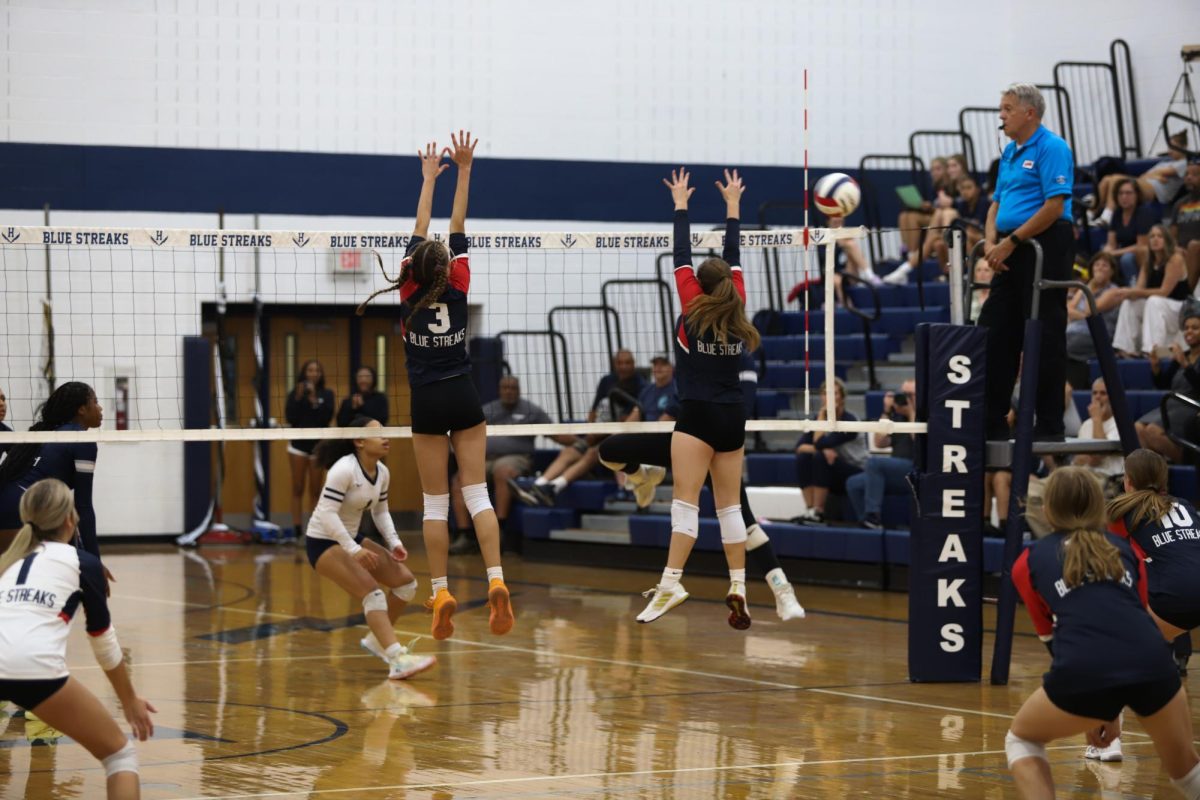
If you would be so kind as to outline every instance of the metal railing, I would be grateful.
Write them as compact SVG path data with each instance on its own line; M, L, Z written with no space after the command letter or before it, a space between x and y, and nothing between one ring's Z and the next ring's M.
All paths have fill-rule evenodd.
M925 164L919 158L914 160L913 154L868 154L859 159L858 178L862 198L861 202L867 230L867 243L872 265L878 265L889 257L883 229L891 226L894 221L885 222L882 215L882 203L878 185L871 175L876 171L909 171L911 184L921 187L925 173ZM892 233L890 239L898 242L898 234ZM899 245L897 242L894 258L899 256Z
M544 369L522 369L523 393L530 398L548 392L547 387L534 386L531 376L545 376L548 372L552 377L553 397L559 422L567 422L574 419L572 395L571 373L566 339L561 333L550 330L505 330L496 334L503 348L502 367L512 374L512 365L516 354L506 341L513 339L545 339L550 362L548 371ZM522 359L545 357L541 353L532 355L521 353Z

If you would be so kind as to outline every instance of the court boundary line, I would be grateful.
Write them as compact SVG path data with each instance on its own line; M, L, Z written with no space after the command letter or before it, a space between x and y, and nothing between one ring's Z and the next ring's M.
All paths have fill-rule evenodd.
M405 790L449 789L510 784L528 784L540 782L632 777L658 775L680 775L707 772L721 773L742 770L758 770L785 767L817 767L850 764L886 763L951 757L971 757L1004 755L1005 749L956 752L932 753L816 760L818 761L788 761L735 765L717 765L617 772L598 772L555 775L480 779L452 782L350 787L330 789L270 792L250 794L210 795L183 797L175 800L251 800L258 798L343 794L353 792ZM1047 746L1047 750L1054 751L1079 749L1079 744ZM1129 742L1129 746L1153 744L1148 742Z

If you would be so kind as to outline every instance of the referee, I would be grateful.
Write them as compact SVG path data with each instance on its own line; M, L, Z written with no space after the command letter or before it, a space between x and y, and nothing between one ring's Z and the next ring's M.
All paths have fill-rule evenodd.
M988 329L986 387L987 439L1006 440L1010 437L1006 420L1023 345L1024 322L1031 316L1034 293L1035 251L1023 243L1036 238L1043 250L1043 278L1053 280L1068 280L1072 270L1073 234L1071 220L1071 196L1073 184L1073 155L1065 141L1041 125L1046 101L1035 85L1019 83L1009 86L1002 95L1000 117L1004 133L1012 140L1001 155L998 178L986 222L985 258L994 271L989 296L981 312L979 324ZM1039 316L1043 320L1036 401L1035 440L1062 441L1064 435L1065 329L1067 321L1065 289L1043 291Z

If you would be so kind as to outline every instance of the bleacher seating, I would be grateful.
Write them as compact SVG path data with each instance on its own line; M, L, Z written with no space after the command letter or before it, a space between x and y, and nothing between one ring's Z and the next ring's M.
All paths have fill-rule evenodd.
M670 538L670 518L664 503L655 504L646 512L630 513L632 502L618 494L617 484L606 474L599 479L578 481L559 497L555 508L522 508L516 519L530 539L599 542L649 548L666 548ZM854 521L818 527L771 521L768 530L778 556L865 565L907 566L909 562L909 525L912 502L906 493L885 498L882 531L855 527ZM917 323L949 322L949 287L935 280L936 271L927 275L923 309L913 275L907 285L879 287L883 314L871 328L871 339L877 366L912 364L903 358ZM758 415L764 419L800 413L797 390L805 386L804 349L805 314L800 310L773 314L771 335L764 336L764 352L757 396ZM774 438L775 452L747 452L746 475L749 486L797 487L797 465L791 441L785 436ZM836 374L844 379L867 358L863 322L841 307L835 313ZM1155 388L1147 360L1125 360L1118 363L1132 414L1136 417L1157 406L1163 392ZM711 493L706 488L702 494L699 550L719 552L721 547ZM809 356L823 359L825 311L815 309L808 314ZM1171 467L1171 492L1191 499L1196 493L1196 471L1190 466ZM880 417L885 390L897 388L889 385L879 390L865 391L860 401L868 420ZM984 566L990 573L1000 570L1003 541L984 539ZM868 288L855 286L849 294L858 308L874 309ZM1078 387L1073 398L1082 418L1087 419L1088 387ZM535 454L535 467L542 470L558 451L546 449ZM810 363L813 390L825 371L822 359ZM1098 363L1091 361L1091 375L1099 376Z

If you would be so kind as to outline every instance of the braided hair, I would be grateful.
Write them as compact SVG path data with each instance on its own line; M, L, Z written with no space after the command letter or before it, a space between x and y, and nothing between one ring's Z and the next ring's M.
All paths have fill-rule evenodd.
M74 381L65 383L57 388L37 411L38 419L30 428L30 432L41 431L52 431L74 420L82 407L95 395L92 387L82 382ZM42 448L42 443L22 443L13 446L7 451L7 456L0 465L0 485L19 479L27 472Z
M411 306L406 322L417 312L435 303L444 292L448 284L450 256L448 250L440 241L426 240L418 244L403 263L400 273L395 279L389 276L383 268L382 259L376 254L382 272L389 285L372 293L357 309L356 313L361 316L364 312L367 305L376 297L387 292L397 289L411 279L426 289L421 299Z

